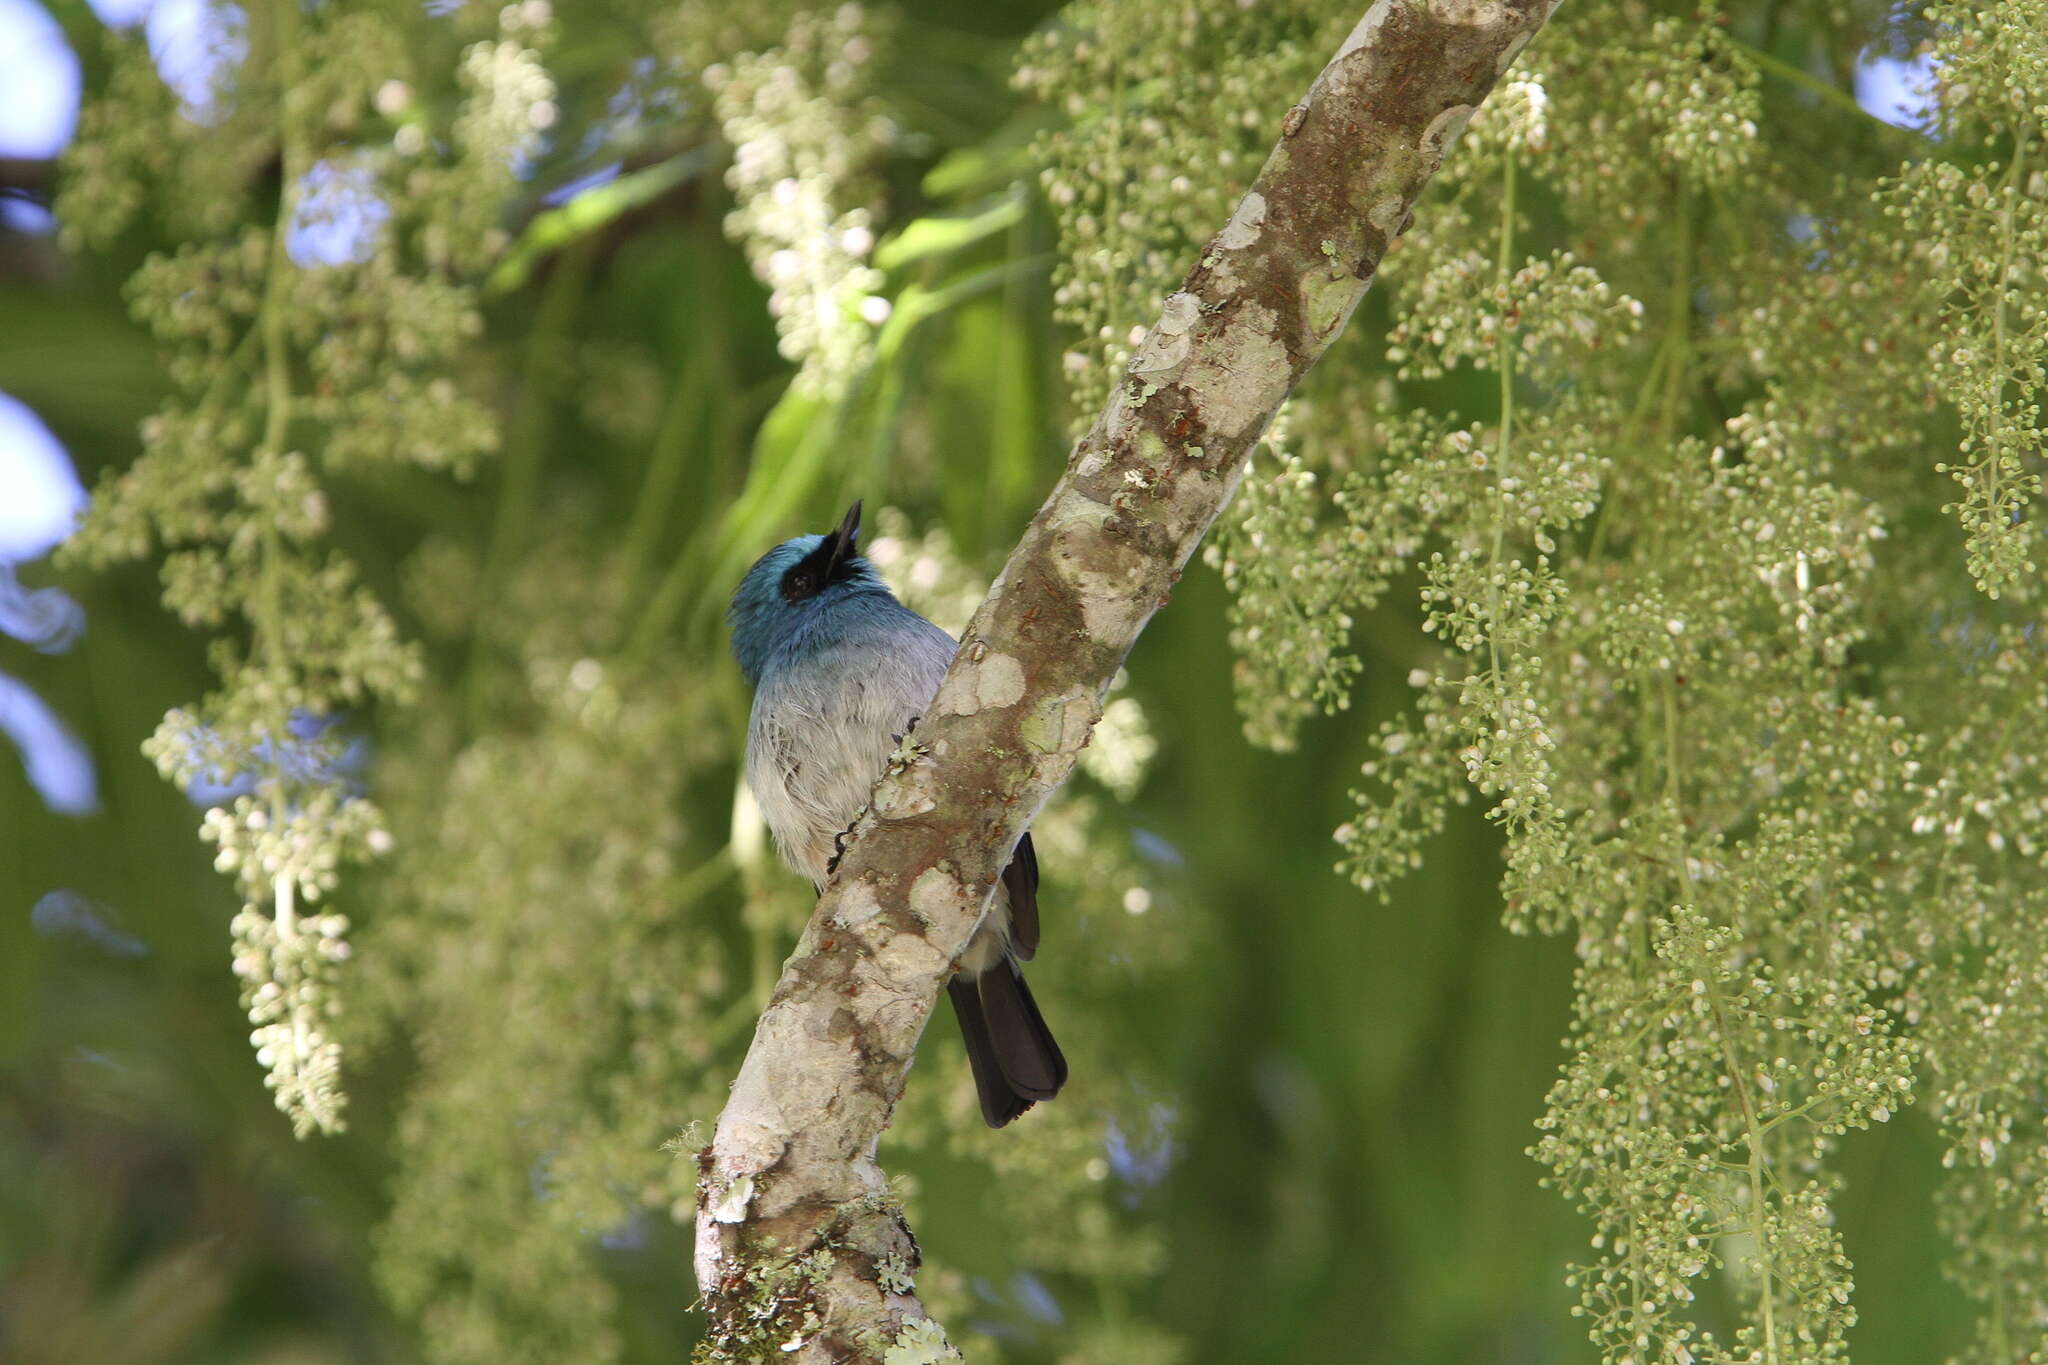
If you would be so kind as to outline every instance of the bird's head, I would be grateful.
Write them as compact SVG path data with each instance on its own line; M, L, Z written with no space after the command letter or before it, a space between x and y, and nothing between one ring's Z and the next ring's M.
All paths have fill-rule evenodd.
M755 562L736 589L727 612L733 651L750 683L756 683L771 654L794 632L836 603L858 596L888 591L872 565L858 551L861 503L856 500L833 533L796 536L777 545Z

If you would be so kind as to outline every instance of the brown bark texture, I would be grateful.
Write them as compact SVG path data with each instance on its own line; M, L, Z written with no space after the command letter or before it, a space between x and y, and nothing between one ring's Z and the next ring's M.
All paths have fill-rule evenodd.
M1228 502L1273 414L1343 327L1463 125L1559 0L1377 0L1281 126L1282 135L1251 188L1184 278L974 617L938 695L879 783L768 1004L701 1167L695 1270L707 1312L709 1359L908 1363L953 1357L910 1286L919 1248L888 1192L875 1154L934 1004L1022 831L1069 774L1099 715L1106 688L1210 524Z

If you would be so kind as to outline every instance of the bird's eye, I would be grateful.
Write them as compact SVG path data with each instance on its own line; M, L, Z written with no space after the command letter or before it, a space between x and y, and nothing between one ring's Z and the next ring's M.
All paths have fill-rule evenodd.
M814 596L818 589L814 575L806 569L793 572L784 580L783 591L786 600L793 601L801 600Z

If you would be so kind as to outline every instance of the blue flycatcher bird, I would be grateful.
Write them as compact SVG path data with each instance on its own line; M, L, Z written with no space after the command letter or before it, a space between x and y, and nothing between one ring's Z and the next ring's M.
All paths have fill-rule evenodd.
M845 834L860 813L891 754L937 692L958 647L951 636L899 602L858 548L861 505L857 500L832 534L798 536L777 545L751 566L727 610L734 654L754 692L745 763L748 784L785 861L822 891ZM1067 1079L1067 1066L1023 978L1019 963L1033 958L1039 942L1036 856L1028 833L1023 836L947 988L963 1033L984 1119L1001 1128L1036 1102L1054 1097Z

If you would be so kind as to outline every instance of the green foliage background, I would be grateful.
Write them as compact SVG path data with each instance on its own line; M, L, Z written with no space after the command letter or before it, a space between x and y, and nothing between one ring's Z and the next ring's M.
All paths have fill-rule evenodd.
M1075 1065L1071 1091L1009 1132L981 1129L948 1027L934 1031L886 1151L928 1259L919 1287L971 1358L1032 1362L2042 1359L2048 961L2037 493L2048 215L2048 6L1572 0L1467 134L1341 347L1287 413L1213 544L1141 642L1087 771L1040 826L1049 929L1034 981ZM957 627L1170 287L1356 13L1336 3L1048 5L291 5L251 5L247 57L202 119L161 86L138 39L54 4L89 68L82 137L55 176L64 252L22 241L0 286L0 386L38 409L97 486L95 512L52 572L89 613L73 652L4 655L92 747L105 809L84 821L51 815L12 767L0 775L0 1353L22 1361L667 1361L691 1343L689 1124L709 1124L806 901L735 794L746 701L717 613L753 554L866 498L900 589ZM373 187L389 216L360 261L295 264L288 249L317 167ZM1879 125L1847 95L1858 54L1928 44L1943 61L1937 117L1919 133ZM148 956L32 929L28 908L54 887L84 894ZM254 790L204 818L180 787L241 767ZM293 711L340 717L277 760ZM559 204L544 194L614 160L622 175ZM332 770L363 739L363 789Z

